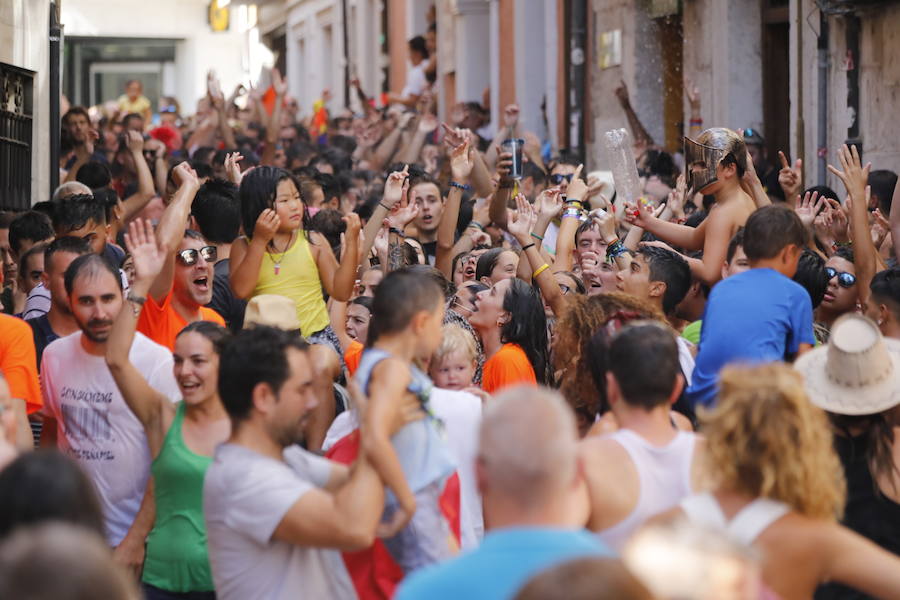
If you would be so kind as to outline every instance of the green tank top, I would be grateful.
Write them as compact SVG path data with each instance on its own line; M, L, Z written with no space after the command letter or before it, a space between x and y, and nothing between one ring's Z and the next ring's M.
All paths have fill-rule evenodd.
M203 513L203 486L205 474L214 459L193 453L184 442L182 432L185 410L184 402L178 402L174 420L165 438L160 452L151 465L155 488L156 516L155 524L148 537L143 575L143 582L164 590L173 592L210 591L214 589L207 547L207 533Z

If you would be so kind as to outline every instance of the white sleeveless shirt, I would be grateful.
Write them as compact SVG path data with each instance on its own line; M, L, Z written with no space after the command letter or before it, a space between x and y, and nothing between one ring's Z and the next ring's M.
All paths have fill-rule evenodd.
M619 551L631 534L649 518L674 507L684 498L691 494L691 468L696 439L696 435L690 432L678 431L675 437L667 445L658 447L651 444L636 433L627 429L621 429L608 435L621 445L627 452L637 470L639 481L639 494L637 503L631 513L624 519L615 525L598 533L598 537L612 549Z
M706 493L687 497L680 503L680 507L685 513L691 522L706 525L723 532L739 543L745 546L750 546L760 534L776 521L789 512L790 508L782 502L764 498L758 498L745 506L729 521L725 516L717 500L712 494Z

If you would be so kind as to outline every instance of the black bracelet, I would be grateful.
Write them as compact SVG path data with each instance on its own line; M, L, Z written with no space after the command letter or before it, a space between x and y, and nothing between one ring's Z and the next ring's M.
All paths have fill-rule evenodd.
M394 227L390 227L389 230L389 234L394 234L402 238L405 238L406 236L403 231L399 229Z
M391 211L391 208L384 204L383 202L379 201L379 205L383 208L389 212Z
M535 246L536 245L533 241L532 243L527 244L520 249L524 252L528 249Z
M449 184L450 187L457 188L464 191L469 191L472 189L470 185L466 184L462 184L454 181L450 181Z

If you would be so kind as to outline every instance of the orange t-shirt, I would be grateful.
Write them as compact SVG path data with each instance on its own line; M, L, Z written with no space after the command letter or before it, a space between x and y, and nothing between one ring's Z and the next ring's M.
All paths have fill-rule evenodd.
M352 377L356 371L360 363L364 346L356 340L352 340L345 352L344 359L350 376Z
M41 409L43 402L40 385L38 379L36 354L32 329L26 322L18 318L0 313L0 369L8 385L11 398L21 399L25 401L27 413L31 414Z
M492 395L504 388L518 384L526 384L537 385L535 372L523 349L517 344L508 343L503 345L499 351L483 364L482 388Z
M189 323L176 312L171 303L173 292L171 291L161 303L157 303L152 297L148 296L138 321L137 330L158 344L165 346L174 351L174 345L178 334ZM212 309L200 306L200 320L213 322L225 327L225 321L217 312Z

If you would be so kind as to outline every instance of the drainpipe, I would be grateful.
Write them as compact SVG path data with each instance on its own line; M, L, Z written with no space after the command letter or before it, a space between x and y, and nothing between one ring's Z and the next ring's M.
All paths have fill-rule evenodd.
M829 58L829 26L828 19L824 12L820 12L820 31L818 39L818 114L817 137L818 154L817 184L825 185L827 173L828 125L828 100Z
M49 87L50 105L49 109L50 155L50 194L59 186L59 159L60 137L60 102L61 84L60 61L63 33L63 25L59 23L60 0L50 3L49 32Z

